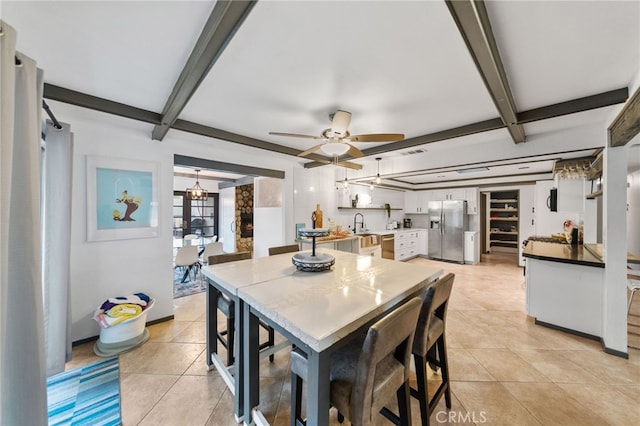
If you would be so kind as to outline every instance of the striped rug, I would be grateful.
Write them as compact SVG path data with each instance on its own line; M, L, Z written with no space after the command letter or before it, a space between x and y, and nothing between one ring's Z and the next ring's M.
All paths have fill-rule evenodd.
M60 373L47 379L47 392L49 425L121 425L120 406L119 369L118 357L115 357L73 370Z

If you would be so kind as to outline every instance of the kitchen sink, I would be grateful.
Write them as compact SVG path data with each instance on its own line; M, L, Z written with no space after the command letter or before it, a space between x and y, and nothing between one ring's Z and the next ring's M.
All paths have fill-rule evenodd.
M380 245L380 236L376 234L368 234L364 233L366 234L355 234L360 237L360 247L362 248L378 246Z

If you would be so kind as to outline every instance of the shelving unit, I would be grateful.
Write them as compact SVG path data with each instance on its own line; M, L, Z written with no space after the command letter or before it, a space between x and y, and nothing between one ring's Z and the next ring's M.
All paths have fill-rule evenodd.
M490 251L512 253L517 254L519 241L519 199L518 201L519 191L515 190L511 191L490 192L489 219L489 243Z

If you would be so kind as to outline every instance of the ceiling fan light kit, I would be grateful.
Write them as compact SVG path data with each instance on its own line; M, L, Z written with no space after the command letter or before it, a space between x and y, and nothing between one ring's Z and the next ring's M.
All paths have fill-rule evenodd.
M320 146L320 150L326 154L330 156L340 156L345 154L351 147L347 144L339 142L329 142Z

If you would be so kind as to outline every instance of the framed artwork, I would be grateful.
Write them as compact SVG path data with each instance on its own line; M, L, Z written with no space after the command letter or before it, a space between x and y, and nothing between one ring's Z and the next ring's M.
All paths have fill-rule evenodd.
M87 241L98 241L158 237L158 164L153 162L95 156L87 156Z

